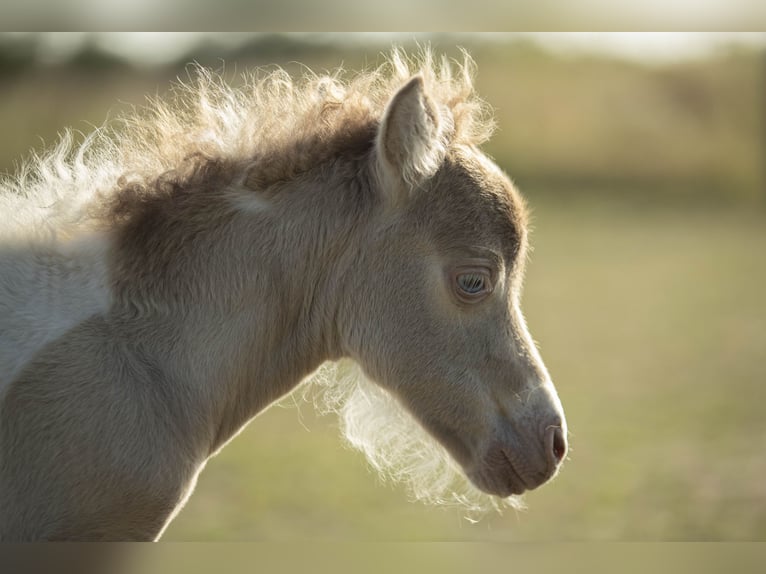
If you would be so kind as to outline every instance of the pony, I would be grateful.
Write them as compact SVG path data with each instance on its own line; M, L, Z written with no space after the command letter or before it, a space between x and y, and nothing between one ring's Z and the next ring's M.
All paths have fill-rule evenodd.
M474 90L475 64L466 52L460 61L437 58L429 48L412 57L395 48L381 66L351 75L342 70L322 75L307 71L296 79L280 68L251 72L239 88L200 66L169 95L96 130L80 143L67 131L53 150L35 157L0 186L0 540L156 540L185 503L207 461L260 412L311 379L320 407L339 413L347 440L362 451L382 474L406 482L417 499L481 509L520 505L519 495L552 479L567 454L567 428L561 403L523 318L519 304L529 236L525 203L506 174L479 149L494 129L491 112Z

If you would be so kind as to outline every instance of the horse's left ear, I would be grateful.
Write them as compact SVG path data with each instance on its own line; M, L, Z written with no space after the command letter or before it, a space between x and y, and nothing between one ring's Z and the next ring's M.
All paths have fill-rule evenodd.
M446 156L445 129L446 118L441 117L438 107L431 100L426 91L423 77L417 74L407 82L392 98L388 104L378 131L376 142L376 155L383 186L391 193L397 194L403 191L407 193L434 174Z

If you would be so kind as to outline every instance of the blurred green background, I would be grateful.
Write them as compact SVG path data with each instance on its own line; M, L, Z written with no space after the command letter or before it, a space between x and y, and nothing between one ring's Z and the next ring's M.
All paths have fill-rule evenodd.
M766 540L766 274L766 54L762 48L732 45L692 58L640 61L607 54L549 48L526 36L421 36L438 51L457 56L457 45L466 47L478 63L478 90L495 110L499 128L486 149L517 183L533 210L533 251L525 285L524 311L565 407L571 434L569 459L557 480L525 496L529 510L488 517L472 525L458 509L432 508L410 502L401 487L381 483L359 455L342 445L335 418L317 416L310 405L286 402L263 413L208 464L189 503L167 530L164 540L286 540L297 539L408 540ZM194 60L217 69L236 84L239 73L254 66L278 64L299 75L303 63L317 71L343 65L348 71L377 64L392 40L411 47L408 37L269 35L219 42L208 40L142 61L130 59L130 47L117 51L103 35L97 43L28 35L1 35L0 40L0 171L11 173L30 150L51 145L65 126L86 132L153 96L165 93L174 77L186 77L185 64Z

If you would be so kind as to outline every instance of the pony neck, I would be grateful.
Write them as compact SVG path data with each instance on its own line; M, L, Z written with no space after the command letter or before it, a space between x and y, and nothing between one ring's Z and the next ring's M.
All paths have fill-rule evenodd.
M280 191L264 200L254 191L232 187L208 193L204 201L190 203L183 215L159 206L150 218L157 232L154 242L130 240L143 235L135 229L139 222L127 226L116 240L114 252L117 304L111 320L115 332L132 347L138 360L153 365L151 372L161 374L159 384L168 385L170 397L182 397L172 406L200 456L205 457L219 449L261 410L294 388L325 361L342 357L339 323L345 280L357 257L361 230L370 205L359 192L359 183L339 178L329 181L315 175L280 187ZM118 276L127 270L132 277ZM204 222L196 227L187 222Z

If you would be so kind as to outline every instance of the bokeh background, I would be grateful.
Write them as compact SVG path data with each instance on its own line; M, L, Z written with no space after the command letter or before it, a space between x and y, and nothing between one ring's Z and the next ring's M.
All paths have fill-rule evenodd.
M0 39L0 172L12 174L24 157L54 143L64 127L86 132L166 91L193 60L216 69L236 84L240 73L257 66L281 65L298 76L304 64L317 71L342 66L349 70L377 65L392 42L412 48L417 40L451 56L464 46L478 63L477 89L495 110L499 129L486 149L512 177L533 208L533 247L524 294L524 312L563 401L570 428L571 455L558 479L525 497L529 510L489 516L474 524L457 508L431 508L410 501L403 488L381 482L359 454L342 445L335 418L318 416L309 404L288 400L260 415L207 466L189 503L167 530L165 540L635 540L766 540L766 116L766 38L761 34L468 34L464 35L310 34L1 34Z

